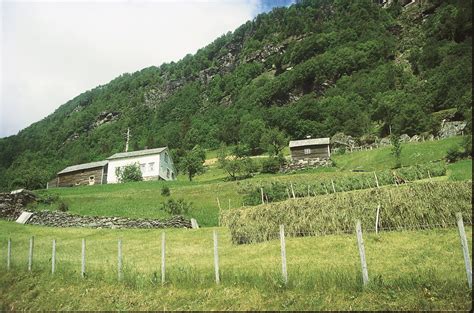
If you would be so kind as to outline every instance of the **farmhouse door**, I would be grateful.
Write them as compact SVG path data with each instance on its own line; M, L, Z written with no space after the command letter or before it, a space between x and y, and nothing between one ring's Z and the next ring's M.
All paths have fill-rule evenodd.
M89 179L89 185L94 185L95 183L95 177L94 176L90 176Z

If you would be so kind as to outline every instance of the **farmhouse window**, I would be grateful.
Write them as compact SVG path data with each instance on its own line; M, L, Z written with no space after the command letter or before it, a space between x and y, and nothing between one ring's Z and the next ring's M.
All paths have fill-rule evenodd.
M167 169L167 175L166 175L168 179L170 176L170 171L171 170Z
M309 148L305 148L304 150L304 154L307 155L307 154L311 154L311 149Z
M165 157L165 162L168 163L168 155L165 151L165 155L164 153Z
M147 165L149 165L149 170L150 172L154 170L154 162L151 162Z
M140 163L141 172L144 173L145 171L145 165L147 164L143 163L141 165Z

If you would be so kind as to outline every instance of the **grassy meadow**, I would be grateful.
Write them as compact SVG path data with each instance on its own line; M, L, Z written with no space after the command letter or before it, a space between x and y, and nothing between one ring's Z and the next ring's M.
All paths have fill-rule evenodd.
M280 241L275 240L249 245L233 245L227 228L207 228L196 230L166 229L167 282L162 287L160 272L161 230L134 230L62 229L23 225L0 221L0 310L217 310L438 310L471 310L471 292L468 287L457 228L415 231L364 233L370 285L362 287L359 257L355 235L348 234L286 239L289 284L284 286L281 277ZM214 284L212 234L214 230L218 232L221 285ZM117 238L123 239L124 277L123 282L117 282ZM81 238L87 239L86 278L80 278ZM27 272L28 238L35 235L33 271ZM56 273L51 276L51 239L57 239L57 254ZM6 271L6 244L8 236L12 238L12 269ZM466 231L472 256L472 228L468 226Z
M337 155L333 156L336 167L310 169L286 174L258 174L249 179L237 181L225 181L226 174L214 164L206 166L206 172L195 177L193 181L189 182L185 175L179 175L177 181L171 182L160 181L107 185L86 186L71 188L59 188L39 191L40 193L57 195L68 204L70 212L82 215L116 216L136 218L161 218L169 216L161 208L163 203L170 197L160 195L162 186L168 186L171 191L171 197L175 199L182 198L193 203L193 209L186 215L197 219L200 226L218 226L219 209L216 198L220 199L221 209L237 208L243 205L243 199L242 188L249 184L257 184L263 182L307 183L323 180L334 180L337 185L338 178L355 177L363 173L352 172L353 169L375 170L383 170L390 169L393 165L394 159L390 152L390 146L374 150L354 152L350 154ZM442 140L418 143L407 143L402 145L402 165L407 166L439 160L443 158L448 148L461 142L461 136ZM437 179L467 180L472 179L471 168L472 160L465 160L457 163L448 165L448 175ZM57 204L50 205L40 205L38 209L46 209L53 210L57 208ZM207 157L212 158L216 156L217 151L209 151Z

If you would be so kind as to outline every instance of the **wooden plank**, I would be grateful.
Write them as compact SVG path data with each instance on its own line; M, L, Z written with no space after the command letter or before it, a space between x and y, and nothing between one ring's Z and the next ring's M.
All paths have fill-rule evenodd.
M285 284L289 283L288 282L287 266L286 257L286 249L285 240L284 225L280 225L280 237L281 249L282 269L282 277Z
M29 249L28 266L28 271L31 271L32 269L33 256L34 242L34 236L33 236L31 237L30 238L29 245Z
M333 193L337 193L336 192L335 186L333 180L331 180L332 187L333 189Z
M162 286L165 282L165 272L166 264L165 253L166 249L165 236L165 232L162 232L162 236L161 255L161 278Z
M294 200L296 198L295 193L293 188L293 184L291 182L290 185L293 198Z
M56 255L56 241L54 238L52 241L52 250L51 267L51 271L53 275L55 272Z
M264 197L263 187L260 188L261 194L261 198L262 204L265 204Z
M214 229L213 233L214 249L214 262L215 274L215 278L216 284L219 284L220 282L219 269L218 250L218 242L217 233Z
M459 233L460 238L463 251L463 255L465 264L467 279L469 288L472 288L472 269L471 267L469 253L468 244L465 232L464 225L462 217L462 212L461 214L460 212L456 214L457 222Z
M86 243L84 237L82 240L81 258L81 277L85 278L85 271L86 253Z
M368 271L366 261L364 244L362 235L361 224L360 220L358 220L356 224L356 229L358 246L359 250L362 272L363 284L367 286L368 280Z

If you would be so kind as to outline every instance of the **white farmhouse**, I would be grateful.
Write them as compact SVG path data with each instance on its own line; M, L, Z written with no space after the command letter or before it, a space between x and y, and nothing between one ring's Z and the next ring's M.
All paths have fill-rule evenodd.
M161 179L166 180L176 180L176 170L167 147L163 147L161 148L151 149L129 152L117 153L107 158L108 162L108 167L107 184L120 182L116 174L118 168L133 164L139 164L141 170L142 176L144 180L157 180Z

